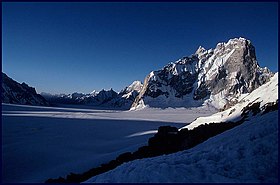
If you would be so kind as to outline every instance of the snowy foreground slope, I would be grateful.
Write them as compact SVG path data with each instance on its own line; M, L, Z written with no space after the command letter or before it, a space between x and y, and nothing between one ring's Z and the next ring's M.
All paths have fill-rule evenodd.
M200 108L186 109L182 108L174 109L146 109L138 111L93 110L85 106L75 106L75 108L55 107L45 107L7 104L2 104L2 176L2 182L43 182L50 178L55 178L68 175L70 172L81 173L115 158L120 154L125 152L134 151L141 146L145 145L148 139L157 130L159 126L168 125L174 126L178 128L182 127L187 122L192 122L196 117L209 115L213 114L213 110L206 108Z
M112 183L121 182L186 182L190 183L195 182L272 182L278 182L278 111L274 111L261 116L257 116L239 126L236 127L208 140L205 142L191 149L176 153L157 157L138 160L126 163L108 172L94 177L86 181L87 183L98 182L108 182Z
M240 97L237 104L229 109L206 117L200 117L184 128L192 129L206 123L216 123L234 121L238 121L245 118L246 108L251 107L252 112L247 115L246 121L242 124L217 136L213 137L191 149L168 155L132 161L124 164L106 173L93 177L85 182L187 182L185 183L195 182L278 182L278 110L264 114L267 105L272 105L278 101L278 72L268 82L252 92L244 95ZM260 109L261 112L257 114L253 112Z

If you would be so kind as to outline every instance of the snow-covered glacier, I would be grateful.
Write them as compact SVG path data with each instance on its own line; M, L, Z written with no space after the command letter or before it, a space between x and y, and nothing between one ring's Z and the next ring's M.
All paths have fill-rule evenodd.
M196 117L210 115L216 111L206 108L194 108L190 109L180 108L175 109L171 108L163 110L161 109L147 109L136 111L96 110L89 106L76 105L70 109L70 105L66 107L49 107L6 104L2 104L2 182L9 183L25 183L44 182L50 178L64 177L71 172L76 173L81 173L108 161L112 160L120 154L126 152L132 152L145 145L147 141L157 130L159 126L170 125L179 128L185 125L185 122L192 122Z

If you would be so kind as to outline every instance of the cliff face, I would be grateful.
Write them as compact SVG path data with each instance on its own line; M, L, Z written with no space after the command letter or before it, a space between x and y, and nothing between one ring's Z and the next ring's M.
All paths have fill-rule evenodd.
M244 93L249 93L261 85L267 82L273 74L266 68L261 68L256 59L255 49L251 42L243 38L230 39L227 43L218 43L215 49L205 50L201 45L194 54L188 57L184 57L173 63L168 64L161 69L156 71L152 71L145 79L143 87L133 104L132 108L139 108L147 105L153 107L185 107L198 106L207 103L219 109L223 109L235 103L237 97Z

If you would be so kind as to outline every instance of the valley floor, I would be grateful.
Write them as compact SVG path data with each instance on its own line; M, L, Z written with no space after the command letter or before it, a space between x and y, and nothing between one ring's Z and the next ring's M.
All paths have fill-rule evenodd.
M2 104L2 167L3 173L2 178L2 182L43 182L49 178L56 178L69 174L70 172L79 173L86 171L91 168L96 167L113 159L123 152L134 151L141 146L146 145L148 138L154 134L159 126L168 125L179 128L201 116L205 116L213 114L216 111L207 107L189 109L181 108L175 109L171 108L167 109L146 109L134 111L100 110L84 106L48 107L28 106L20 105Z

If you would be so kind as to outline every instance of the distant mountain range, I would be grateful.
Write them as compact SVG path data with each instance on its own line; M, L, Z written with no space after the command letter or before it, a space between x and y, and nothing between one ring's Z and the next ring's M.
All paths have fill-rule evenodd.
M129 109L142 88L143 84L139 81L134 81L132 84L126 87L118 93L113 90L114 89L106 90L101 90L100 92L94 91L89 94L77 93L77 92L70 94L66 95L66 94L53 95L48 93L41 93L42 96L50 102L54 104L79 104L97 106L104 107L108 107L122 109Z
M263 84L269 81L273 74L269 69L260 67L257 61L254 47L249 40L242 38L234 38L225 43L218 43L215 49L211 49L207 50L200 46L197 51L193 54L166 65L162 69L150 72L146 77L143 84L139 81L134 82L118 93L111 89L98 92L94 91L88 94L79 93L54 95L46 93L37 94L35 90L24 83L20 84L11 79L2 72L2 92L2 102L11 103L36 105L63 104L83 104L95 106L116 108L123 109L140 109L146 107L157 107L161 108L172 107L189 107L207 105L212 106L221 110L226 109L235 104L240 96L245 93L249 93Z

